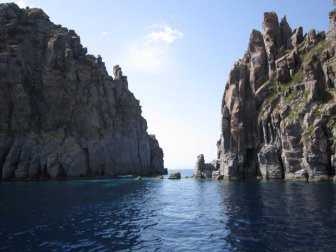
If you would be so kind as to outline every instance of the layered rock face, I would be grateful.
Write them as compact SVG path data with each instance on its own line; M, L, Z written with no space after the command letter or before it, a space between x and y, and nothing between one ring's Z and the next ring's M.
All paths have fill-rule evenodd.
M273 12L265 13L263 23L264 34L256 30L252 31L247 51L243 58L236 62L230 73L223 98L222 109L221 137L217 144L220 167L216 174L222 175L227 179L251 178L259 176L271 179L304 180L324 180L332 178L335 174L336 164L335 152L336 144L336 55L336 36L335 10L330 15L330 30L327 34L313 30L304 35L302 27L292 30L288 24L285 17L279 22L277 15Z
M81 45L79 36L73 31L52 23L47 15L40 9L21 9L14 4L0 4L0 139L0 174L2 180L74 177L102 177L129 174L147 175L164 173L163 162L163 153L155 137L147 134L147 124L141 113L139 102L128 89L127 78L123 75L119 66L114 67L114 80L107 72L101 57L97 57L87 54L87 50Z

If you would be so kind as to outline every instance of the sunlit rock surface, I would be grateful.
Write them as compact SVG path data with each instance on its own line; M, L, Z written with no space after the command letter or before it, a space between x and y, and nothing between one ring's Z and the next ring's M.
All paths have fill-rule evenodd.
M113 68L115 79L108 75L102 58L87 54L87 49L81 45L80 38L74 31L52 23L47 15L40 9L20 9L16 4L0 4L0 139L0 175L3 180L16 179L42 179L72 177L107 177L128 174L146 175L163 174L163 153L155 137L147 134L147 124L141 113L139 102L128 89L128 83L119 66Z
M330 29L328 33L311 30L304 36L302 26L292 30L284 16L280 22L276 13L268 12L264 14L263 25L264 33L254 30L251 34L248 49L243 58L238 60L230 72L223 97L222 108L221 137L217 144L220 167L213 173L217 176L222 176L226 179L242 179L255 178L260 176L267 179L275 179L319 181L330 179L335 175L336 123L336 59L335 55L336 47L336 12L332 11L329 16L330 20Z

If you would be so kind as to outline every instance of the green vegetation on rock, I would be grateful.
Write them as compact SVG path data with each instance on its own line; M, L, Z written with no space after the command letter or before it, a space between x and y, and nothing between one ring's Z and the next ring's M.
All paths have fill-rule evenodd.
M312 126L311 124L308 128L308 132L310 136L314 131L316 127L314 127L316 126L312 124Z
M326 123L328 129L332 131L332 130L336 130L336 115L332 115L328 121L327 124Z
M304 72L302 71L297 72L295 75L294 75L292 79L292 83L301 83L303 81L304 77Z

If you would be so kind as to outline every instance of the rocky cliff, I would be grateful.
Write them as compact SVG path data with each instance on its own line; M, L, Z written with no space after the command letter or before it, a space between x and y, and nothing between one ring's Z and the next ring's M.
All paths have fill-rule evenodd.
M155 137L147 134L147 124L141 113L139 102L128 89L127 77L123 76L119 65L113 68L115 79L108 75L102 58L87 54L87 49L81 45L79 36L73 31L52 23L47 15L40 9L20 9L16 4L0 4L0 175L2 180L74 177L102 177L129 174L147 175L163 173L163 153Z
M328 33L311 30L305 35L301 26L292 30L284 17L279 22L277 14L273 12L264 13L263 24L264 34L254 29L251 33L247 51L242 59L238 60L229 74L229 79L226 85L222 103L221 137L217 144L219 168L213 174L229 179L251 178L259 176L269 179L304 180L313 180L317 181L330 179L335 175L336 163L336 55L336 11L331 11L330 16L330 29Z

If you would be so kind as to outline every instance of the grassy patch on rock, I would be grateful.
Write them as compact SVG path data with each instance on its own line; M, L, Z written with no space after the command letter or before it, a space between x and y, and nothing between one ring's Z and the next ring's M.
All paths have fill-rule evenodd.
M313 125L310 125L308 128L308 132L310 136L314 131L315 129L315 125L311 124Z
M304 77L304 72L302 71L297 72L295 75L294 75L292 79L292 83L301 83L303 81Z
M331 131L336 130L336 115L332 115L328 121L326 125L329 130Z
M284 98L284 100L286 103L290 103L293 99L294 101L294 98L298 95L299 91L297 89L293 89L295 90L292 90L288 96Z

